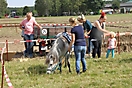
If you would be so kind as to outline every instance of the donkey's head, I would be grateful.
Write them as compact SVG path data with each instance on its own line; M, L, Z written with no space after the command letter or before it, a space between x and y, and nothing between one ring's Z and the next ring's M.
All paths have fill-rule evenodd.
M47 72L45 73L50 74L57 63L57 56L52 52L53 53L49 53L46 57L46 62L44 62L48 65L47 69Z

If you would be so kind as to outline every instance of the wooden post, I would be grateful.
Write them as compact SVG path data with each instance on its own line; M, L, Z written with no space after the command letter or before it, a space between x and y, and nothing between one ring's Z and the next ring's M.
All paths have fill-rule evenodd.
M8 40L6 40L6 58L8 61Z
M18 33L17 28L17 24L15 24L16 32L17 33Z
M117 39L118 43L117 42L118 49L118 54L120 54L120 34L118 30L117 35L118 41Z
M2 79L1 84L1 88L3 88L4 80L4 58L1 59L3 59L2 68Z

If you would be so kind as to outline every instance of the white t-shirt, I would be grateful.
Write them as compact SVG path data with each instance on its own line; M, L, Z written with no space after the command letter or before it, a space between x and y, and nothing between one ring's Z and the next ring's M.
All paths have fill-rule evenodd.
M114 38L111 39L110 37L108 40L109 41L108 48L109 49L117 48L115 47L116 45L115 46L116 42L116 39Z

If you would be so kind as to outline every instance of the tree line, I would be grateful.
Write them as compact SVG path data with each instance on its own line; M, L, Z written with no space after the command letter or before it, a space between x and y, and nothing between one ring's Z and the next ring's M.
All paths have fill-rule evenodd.
M67 15L65 16L70 15L77 15L82 13L85 14L89 14L91 12L95 12L93 13L98 14L100 9L103 9L104 5L108 3L112 3L113 7L113 9L118 9L120 4L120 3L129 1L127 0L114 0L111 2L106 2L103 0L36 0L35 2L35 6L33 7L32 11L34 14L38 14L38 16L58 16ZM0 0L0 15L3 15L9 13L8 8L7 10L7 5L8 5L6 1L7 0ZM17 14L20 15L24 15L27 13L25 12L31 11L28 6L23 7L25 8L21 8L17 9Z

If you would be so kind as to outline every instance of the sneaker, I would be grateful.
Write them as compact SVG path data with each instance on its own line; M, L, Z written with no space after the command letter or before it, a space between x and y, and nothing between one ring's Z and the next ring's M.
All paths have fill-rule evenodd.
M83 72L86 72L86 70L83 70Z
M100 60L103 58L98 58Z
M80 73L80 71L76 71L77 73L78 76Z
M77 72L77 75L80 75L80 72Z

